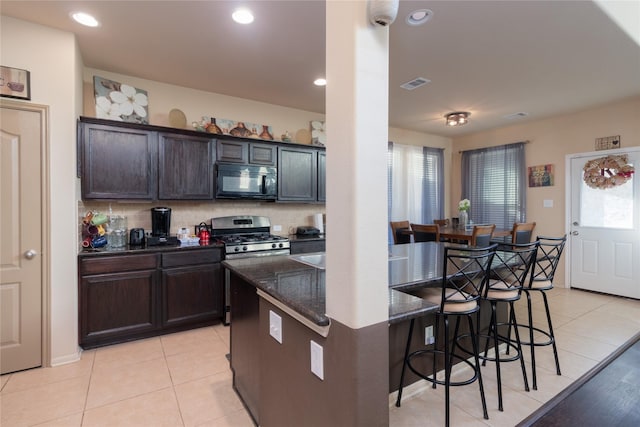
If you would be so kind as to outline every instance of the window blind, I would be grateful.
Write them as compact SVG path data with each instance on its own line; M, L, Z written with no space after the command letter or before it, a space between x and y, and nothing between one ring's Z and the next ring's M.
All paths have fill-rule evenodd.
M462 198L470 199L471 205L469 215L470 219L477 223L495 224L497 228L511 229L514 222L524 222L526 218L526 170L524 142L468 151L462 152Z

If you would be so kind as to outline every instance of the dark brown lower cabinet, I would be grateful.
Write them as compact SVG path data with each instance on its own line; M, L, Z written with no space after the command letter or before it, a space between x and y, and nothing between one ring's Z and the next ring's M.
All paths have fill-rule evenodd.
M115 342L150 333L158 329L157 307L158 297L157 274L156 270L145 270L141 271L105 274L84 277L80 283L81 289L80 303L81 309L80 325L81 345L86 348L110 342Z
M206 322L214 318L220 318L222 314L222 289L214 283L219 281L221 266L217 265L203 265L166 269L162 270L162 292L163 296L162 319L162 327L169 327L188 324L196 324L200 322Z
M200 250L177 250L173 252L95 256L79 258L79 344L86 349L214 324L221 320L223 304L223 281L220 264L222 253L219 248L204 248Z

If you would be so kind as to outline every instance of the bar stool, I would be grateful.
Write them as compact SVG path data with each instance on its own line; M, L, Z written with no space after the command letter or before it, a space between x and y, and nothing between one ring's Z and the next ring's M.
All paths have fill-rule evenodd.
M531 349L532 379L532 388L537 391L537 384L535 354L535 347L552 345L553 350L557 375L561 375L559 360L546 291L551 290L553 286L554 275L566 243L566 234L562 237L553 237L537 236L538 249L538 253L535 264L532 269L529 282L523 289L527 297L528 325L519 325L527 328L529 333L529 342L522 342L521 345L529 345ZM531 292L539 292L542 296L544 304L548 326L548 330L544 330L533 326L533 315L531 297ZM534 337L534 330L546 336L547 340L535 342Z
M528 283L531 269L535 261L538 247L538 242L521 244L498 244L492 266L490 278L481 299L489 302L491 309L491 317L488 334L480 337L485 338L484 354L480 356L485 367L487 361L493 361L496 365L496 371L498 391L498 409L503 412L503 405L500 363L520 360L523 377L525 391L529 391L529 387L519 332L517 327L513 327L515 334L515 340L510 339L511 327L517 325L514 303L520 299L521 291ZM498 323L496 314L498 304L508 304L508 323ZM514 355L509 355L501 356L499 350L500 343L505 343L508 347L514 347L516 351ZM508 326L509 333L505 336L499 335L498 326ZM492 340L495 356L493 357L488 356L488 347Z
M472 316L476 313L476 324L479 325L479 306L478 301L487 283L496 245L483 248L446 247L444 253L443 278L440 287L423 289L415 294L425 299L438 304L440 309L436 312L435 341L433 348L420 349L410 353L411 338L413 333L415 319L411 320L396 403L397 408L401 406L404 375L407 367L418 376L433 383L433 389L438 384L445 386L445 424L449 427L450 419L450 386L458 386L470 384L478 380L484 418L488 420L488 415L479 359L478 342ZM475 364L471 363L465 355L453 353L455 347L450 344L449 316L456 316L455 334L452 338L454 344L457 336L461 316L466 316L472 343ZM455 382L450 380L453 358L472 367L473 374L471 378ZM430 355L432 355L432 375L419 371L411 362ZM444 356L445 381L436 379L436 356ZM440 343L438 328L440 317L444 321L444 342Z

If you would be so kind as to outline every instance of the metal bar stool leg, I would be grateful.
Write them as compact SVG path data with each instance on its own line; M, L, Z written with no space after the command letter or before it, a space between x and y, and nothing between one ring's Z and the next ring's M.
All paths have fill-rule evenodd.
M511 311L511 319L510 325L513 324L514 326L515 337L516 339L517 350L520 356L520 360L524 383L525 391L530 391L527 376L523 355L521 342L517 326L515 311L513 306L514 302L510 301L509 303ZM507 344L510 342L507 340ZM509 345L506 346L509 348Z
M499 350L499 345L497 329L496 322L497 322L496 315L496 302L491 300L491 307L492 311L491 316L491 320L490 322L493 327L492 329L493 333L493 339L495 355L496 369L497 380L498 398L498 407L499 411L503 411L503 401L502 396L501 375L500 363ZM485 355L486 358L486 352Z
M533 390L537 390L537 381L536 366L535 353L534 334L532 312L532 308L531 297L530 292L525 290L525 293L527 297L528 324L529 334L529 341L531 349L532 378L532 386Z
M408 336L405 350L403 362L403 366L401 372L400 382L398 392L396 403L396 407L401 407L401 401L403 386L403 382L406 369L408 361L408 357L411 343L411 339L413 334L414 324L415 319L411 319L410 324Z
M546 314L549 328L549 332L553 350L555 360L557 375L561 375L559 360L553 329L552 324L550 313L546 292L542 291L542 294L545 306Z
M451 361L449 357L449 347L448 343L449 339L449 322L448 315L444 314L443 316L445 333L444 346L445 379L445 426L449 427L450 423L450 388L451 366Z
M483 382L480 367L478 347L478 336L474 330L473 321L471 316L467 316L472 343L475 364L475 368L477 372L482 405L483 411L483 415L484 419L489 419L488 414L485 396ZM479 314L477 320L479 325Z

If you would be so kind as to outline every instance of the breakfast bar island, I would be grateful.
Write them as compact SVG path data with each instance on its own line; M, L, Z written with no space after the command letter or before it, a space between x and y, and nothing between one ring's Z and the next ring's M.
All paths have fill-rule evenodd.
M373 419L387 418L381 425L388 423L388 394L397 391L410 320L415 319L419 331L435 323L438 306L415 296L411 292L424 287L435 287L441 285L445 243L430 242L389 246L389 318L386 330L364 331L378 336L368 341L367 359L345 364L351 343L348 330L325 315L325 274L323 253L224 261L223 266L228 272L231 291L231 364L234 388L258 425L291 425L297 420L305 420L310 425L345 425L354 398L365 407ZM343 382L345 378L371 383L369 396L353 396ZM371 358L379 361L383 358L389 372L376 371L370 364ZM411 348L416 349L424 345L424 335L415 333ZM412 374L405 377L405 385L413 383L420 378ZM481 327L488 325L488 316L482 317ZM372 392L382 387L386 390L382 395Z

